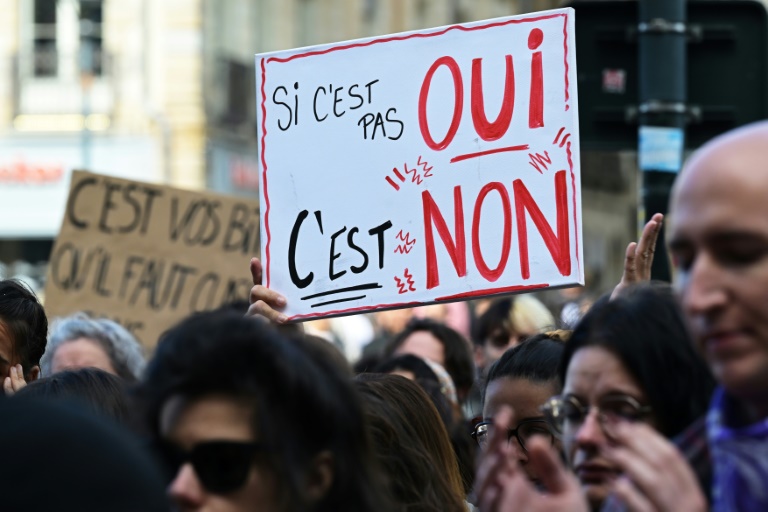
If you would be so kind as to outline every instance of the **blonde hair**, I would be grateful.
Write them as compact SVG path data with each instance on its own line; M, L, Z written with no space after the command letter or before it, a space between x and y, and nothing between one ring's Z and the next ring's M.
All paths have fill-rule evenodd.
M528 295L518 295L514 300L509 316L511 324L517 333L527 335L532 335L556 328L554 317L547 307L540 301L532 296Z

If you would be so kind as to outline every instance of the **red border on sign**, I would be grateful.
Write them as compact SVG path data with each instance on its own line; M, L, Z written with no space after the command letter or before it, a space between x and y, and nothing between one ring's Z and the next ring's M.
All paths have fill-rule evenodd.
M265 202L264 222L266 235L265 260L266 287L270 286L270 270L271 264L270 251L271 237L269 225L270 205L268 191L266 152L266 97L265 88L267 63L286 63L297 59L324 55L330 53L391 42L419 38L436 37L455 30L467 32L517 24L534 22L563 17L564 55L565 74L564 78L565 92L564 96L565 110L569 110L570 90L568 58L568 13L558 13L522 19L515 19L469 27L461 25L453 25L435 32L409 34L375 39L296 54L288 57L269 57L261 60L261 85L262 135L261 142L262 180ZM288 320L300 320L358 312L369 311L382 308L392 308L422 305L424 302L409 302L407 303L385 304L291 316ZM514 286L506 288L478 290L434 299L439 302L470 298L481 295L539 289L548 287L548 284ZM578 232L576 228L577 210L576 185L570 153L570 141L568 147L568 160L572 182L572 198L577 262L581 273Z

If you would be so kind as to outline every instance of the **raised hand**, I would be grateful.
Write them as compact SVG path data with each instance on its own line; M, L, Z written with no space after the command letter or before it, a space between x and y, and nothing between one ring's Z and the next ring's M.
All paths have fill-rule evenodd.
M624 475L614 483L614 495L626 504L628 509L634 512L668 512L679 511L702 512L707 510L707 501L691 468L677 448L650 426L640 423L621 423L614 428L612 435L616 445L607 448L605 456L617 464L622 468Z
M272 290L262 285L263 273L262 264L258 258L252 258L250 264L250 268L254 285L251 290L249 299L250 305L248 310L245 316L260 317L279 324L283 324L287 321L287 317L282 311L287 303L285 297Z
M533 512L588 512L588 507L577 480L563 465L558 455L545 438L534 438L527 445L529 463L539 476L546 491L542 492L534 487L520 467L508 443L507 434L513 419L513 414L510 408L503 408L494 419L494 428L477 474L476 489L481 512L511 512L523 510Z
M9 375L4 379L3 388L6 396L11 396L27 385L24 377L22 365L18 364L10 367Z
M618 296L625 289L635 284L649 281L651 277L651 268L654 257L657 240L663 223L664 217L661 213L657 213L645 225L638 244L632 241L628 246L625 255L625 260L624 269L621 281L614 289L611 295L612 299Z

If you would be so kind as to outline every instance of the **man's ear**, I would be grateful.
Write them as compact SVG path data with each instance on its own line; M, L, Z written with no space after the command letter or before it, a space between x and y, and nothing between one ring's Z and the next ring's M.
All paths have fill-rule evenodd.
M322 500L327 494L332 486L335 477L334 462L333 454L329 450L324 450L317 454L310 463L306 476L306 486L305 493L310 504L316 503Z
M26 378L27 381L30 382L37 380L41 375L41 369L39 365L34 365L28 372Z

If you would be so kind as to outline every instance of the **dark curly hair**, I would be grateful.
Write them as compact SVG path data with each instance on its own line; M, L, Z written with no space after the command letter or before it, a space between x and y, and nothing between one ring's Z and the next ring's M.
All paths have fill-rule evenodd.
M275 481L280 483L278 491L286 511L349 512L387 510L378 485L362 409L351 382L322 357L314 361L295 343L290 342L266 324L230 311L199 313L188 318L162 336L155 354L135 395L145 408L147 425L152 435L159 439L159 419L163 407L171 397L180 395L193 400L209 394L226 395L252 403L254 430L260 441L271 448L264 454L265 467L276 475ZM327 450L333 454L334 474L332 486L320 502L309 506L303 491L305 469L318 453Z

